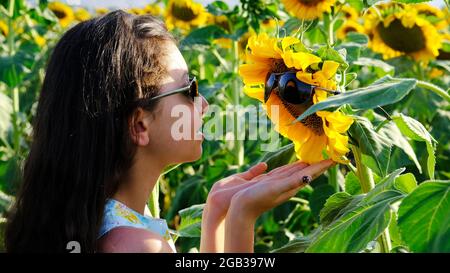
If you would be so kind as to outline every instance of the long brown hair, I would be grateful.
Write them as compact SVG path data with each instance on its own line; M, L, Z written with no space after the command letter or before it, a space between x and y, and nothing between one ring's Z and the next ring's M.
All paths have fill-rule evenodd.
M159 91L158 81L167 73L162 62L165 41L174 41L161 21L149 15L141 16L130 15L122 11L115 11L104 16L80 23L66 32L57 44L48 64L35 118L33 122L33 142L24 166L21 189L9 217L6 232L6 246L8 252L64 252L69 241L79 241L82 252L95 252L97 235L102 219L106 199L116 191L121 177L132 165L135 148L129 137L128 118L135 109L131 106L136 99L154 97ZM146 109L151 110L155 105L150 104Z

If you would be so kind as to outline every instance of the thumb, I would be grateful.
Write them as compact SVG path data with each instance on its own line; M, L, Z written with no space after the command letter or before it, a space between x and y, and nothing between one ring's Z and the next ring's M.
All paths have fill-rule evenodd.
M268 167L266 163L265 162L261 162L257 164L251 167L251 168L244 172L236 174L238 177L248 180L252 179L257 176L263 173L267 170Z

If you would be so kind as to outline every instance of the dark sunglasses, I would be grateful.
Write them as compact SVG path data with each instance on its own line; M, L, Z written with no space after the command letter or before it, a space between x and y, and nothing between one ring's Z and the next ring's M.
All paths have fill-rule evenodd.
M136 101L137 105L146 104L153 101L169 96L180 93L183 93L188 96L194 101L196 97L200 96L199 95L198 84L196 77L195 76L189 78L189 85L188 85L184 87L166 92L163 93L154 97L146 99L140 99Z
M271 73L266 76L265 86L264 101L267 102L272 92L275 88L278 88L278 94L280 98L286 102L293 104L302 104L311 101L314 93L314 88L317 88L333 94L340 94L340 92L335 90L331 90L303 82L297 79L296 72L292 71L281 73Z

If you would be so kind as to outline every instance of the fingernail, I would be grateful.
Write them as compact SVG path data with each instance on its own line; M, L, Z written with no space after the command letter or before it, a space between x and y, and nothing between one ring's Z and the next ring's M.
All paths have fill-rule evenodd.
M312 182L312 177L310 176L303 176L302 179L302 183L305 184L310 184L311 180Z

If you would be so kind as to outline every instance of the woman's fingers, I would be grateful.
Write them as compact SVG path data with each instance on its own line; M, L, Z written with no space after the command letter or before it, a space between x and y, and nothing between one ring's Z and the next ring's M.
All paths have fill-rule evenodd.
M310 165L304 168L297 172L295 172L275 184L277 194L281 195L286 192L297 189L301 186L303 186L307 181L308 183L319 176L328 169L328 168L336 163L331 160L325 160L318 163Z
M236 174L235 176L248 180L250 180L259 175L264 173L267 169L267 163L263 162L261 162L253 166L248 170L244 172Z
M291 171L292 169L299 168L301 169L307 166L308 166L308 164L298 161L295 162L287 165L286 165L276 168L269 172L267 175L273 175L282 173Z

